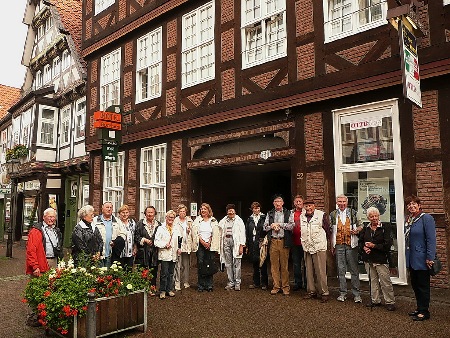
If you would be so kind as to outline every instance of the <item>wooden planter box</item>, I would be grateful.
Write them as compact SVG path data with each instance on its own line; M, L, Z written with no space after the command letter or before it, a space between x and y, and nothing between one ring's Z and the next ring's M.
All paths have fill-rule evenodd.
M96 337L102 337L117 333L134 328L142 328L145 333L147 329L147 293L144 291L138 291L125 296L119 296L100 298L96 299L98 310L96 313ZM56 332L61 337L86 338L86 316L79 318L75 316L73 325L67 335L63 336Z

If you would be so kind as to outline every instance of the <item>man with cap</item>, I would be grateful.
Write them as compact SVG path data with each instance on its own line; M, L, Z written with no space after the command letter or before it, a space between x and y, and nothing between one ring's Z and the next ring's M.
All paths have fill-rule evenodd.
M283 207L284 203L282 195L275 195L273 198L274 209L270 210L266 217L263 229L269 233L270 240L269 244L270 248L269 252L271 265L271 271L273 282L273 288L270 295L274 295L281 291L287 296L290 291L288 266L289 254L293 242L292 237L292 230L294 227L293 213L289 210Z
M317 298L319 293L323 302L327 302L329 298L329 292L327 284L326 264L327 252L327 245L331 234L329 220L323 211L315 209L315 204L313 200L307 198L303 204L306 212L301 215L301 240L303 247L305 258L307 281L307 294L304 299Z

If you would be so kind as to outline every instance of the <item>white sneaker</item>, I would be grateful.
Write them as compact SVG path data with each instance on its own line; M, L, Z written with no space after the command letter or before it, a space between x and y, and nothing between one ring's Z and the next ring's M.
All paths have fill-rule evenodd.
M354 298L354 302L357 303L362 303L362 300L360 296L355 296Z
M190 288L190 284L188 283L184 283L184 288Z
M225 290L230 290L234 289L234 285L230 284L227 284L225 288Z
M236 290L234 291L240 291L240 284L236 284L238 285L235 285L234 289Z
M337 301L343 302L347 299L346 298L344 295L340 295L337 299Z
M166 293L167 292L164 291L160 292L159 298L161 299L165 299L166 297Z

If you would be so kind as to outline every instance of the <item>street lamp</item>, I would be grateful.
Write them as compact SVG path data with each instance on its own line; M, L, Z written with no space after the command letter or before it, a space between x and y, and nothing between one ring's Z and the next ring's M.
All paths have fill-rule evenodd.
M6 257L12 258L13 236L16 223L16 217L17 195L17 178L13 177L18 172L20 164L20 159L11 159L6 162L6 170L10 177L11 181L11 198L10 215L10 219L8 223L7 232L7 246Z

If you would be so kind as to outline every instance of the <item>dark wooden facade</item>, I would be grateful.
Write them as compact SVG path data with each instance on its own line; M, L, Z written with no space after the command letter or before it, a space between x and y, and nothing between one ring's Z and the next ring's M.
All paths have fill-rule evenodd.
M286 0L287 56L246 69L242 68L241 17L241 1L215 0L215 79L182 90L181 81L182 15L202 5L206 1L184 1L116 0L115 4L94 16L94 0L85 0L83 14L83 55L88 64L88 117L86 145L91 154L91 201L97 209L102 201L103 164L98 140L93 127L93 112L99 109L100 91L100 60L102 56L121 47L121 70L120 101L125 111L134 110L125 120L128 125L124 130L121 149L125 151L124 203L130 204L135 217L139 217L139 152L141 147L167 143L167 209L176 207L179 203L202 202L207 197L220 216L226 203L239 200L239 209L244 217L249 214L248 207L254 199L261 199L265 210L270 207L269 194L277 191L270 181L288 182L288 187L281 191L290 197L298 193L315 199L317 207L329 212L335 208L335 144L333 136L333 110L397 98L400 128L403 196L419 194L427 211L437 220L439 244L438 253L445 263L445 271L433 281L442 287L449 287L447 267L450 234L448 215L450 211L450 142L445 136L450 125L448 108L450 104L450 6L444 6L442 1L420 1L420 21L428 34L418 41L423 108L418 108L403 98L398 33L388 24L340 39L325 43L323 2L310 0ZM137 37L162 26L162 89L160 97L141 103L135 103ZM238 197L226 187L236 182L251 182L252 189L236 188ZM209 185L226 190L225 197L215 199ZM421 176L421 172L427 170L437 174L430 178ZM260 152L265 149L270 150L269 159L262 158ZM388 8L397 7L396 0L387 0ZM421 184L427 180L434 183L431 194L427 184ZM435 122L430 128L425 117L429 116ZM272 138L261 143L264 136Z

